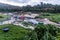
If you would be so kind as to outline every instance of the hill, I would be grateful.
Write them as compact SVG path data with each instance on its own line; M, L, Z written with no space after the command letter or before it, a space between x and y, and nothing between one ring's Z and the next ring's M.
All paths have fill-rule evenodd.
M9 4L0 3L0 11L6 11L4 12L9 11L15 10L15 11L20 9L20 7L18 6L9 5Z

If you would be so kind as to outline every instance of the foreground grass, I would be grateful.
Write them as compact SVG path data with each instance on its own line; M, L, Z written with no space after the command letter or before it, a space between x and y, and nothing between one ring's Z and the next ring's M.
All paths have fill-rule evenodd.
M24 40L26 35L28 35L29 34L29 30L27 29L25 29L21 27L13 25L1 25L0 28L0 40ZM3 32L2 29L3 28L5 27L8 27L9 29L9 31L7 32Z
M56 23L60 22L60 14L58 13L59 14L55 13L53 14L51 13L44 13L40 14L40 17L43 18L47 18L52 21L54 22L58 22ZM60 40L60 28L58 28L57 40ZM47 14L48 14L48 15L47 16Z
M36 40L36 33L29 29L26 29L19 26L16 26L16 25L11 25L10 23L9 25L0 25L0 40L28 40L28 39L31 39L31 37L35 40ZM9 28L9 31L8 32L5 32L2 30L3 28L8 27ZM57 37L60 40L60 34L59 34L60 32L58 33ZM39 31L41 31L41 27ZM42 26L42 29L44 26ZM54 27L54 26L51 26L51 27ZM59 31L60 31L60 28ZM30 34L33 33L33 34ZM51 29L53 29L51 28ZM29 35L31 35L29 36ZM30 37L30 36L32 36ZM40 25L41 26L41 25ZM38 26L39 27L39 26ZM38 30L37 30L38 31ZM31 31L32 31L32 32ZM43 33L44 34L44 33ZM40 34L41 35L41 34Z
M60 29L59 27L57 36L58 40L60 40Z

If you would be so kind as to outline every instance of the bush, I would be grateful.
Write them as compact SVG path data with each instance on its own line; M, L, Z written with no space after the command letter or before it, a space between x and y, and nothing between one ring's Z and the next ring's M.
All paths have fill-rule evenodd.
M51 16L51 14L49 13L41 13L42 16Z
M56 40L57 35L58 31L57 29L58 29L56 26L52 25L48 24L50 25L46 25L40 24L35 28L35 33L36 31L37 35L38 40Z
M0 18L5 18L1 16L0 16Z

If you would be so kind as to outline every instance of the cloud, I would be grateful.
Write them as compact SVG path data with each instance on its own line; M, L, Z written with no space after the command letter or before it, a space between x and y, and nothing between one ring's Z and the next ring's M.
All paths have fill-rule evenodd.
M26 3L30 1L31 0L7 0L7 1L19 3Z
M49 3L53 4L57 4L60 5L60 1L58 0L0 0L1 3L9 4L17 6L20 6L31 5L33 6L34 5L40 4L40 2Z
M28 5L32 5L32 6L40 3L40 0L31 0L26 4Z
M18 6L22 6L31 5L35 5L39 3L39 0L0 0L0 2L7 4L15 5Z
M60 1L58 0L42 0L42 2L47 3L53 4L57 4L60 5Z

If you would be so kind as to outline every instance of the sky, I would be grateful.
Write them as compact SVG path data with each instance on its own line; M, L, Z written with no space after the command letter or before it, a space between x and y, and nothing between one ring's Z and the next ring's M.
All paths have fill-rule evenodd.
M58 0L0 0L0 3L11 4L9 5L21 6L32 5L32 6L35 5L40 4L40 2L48 3L52 4L56 4L60 5L60 1Z

